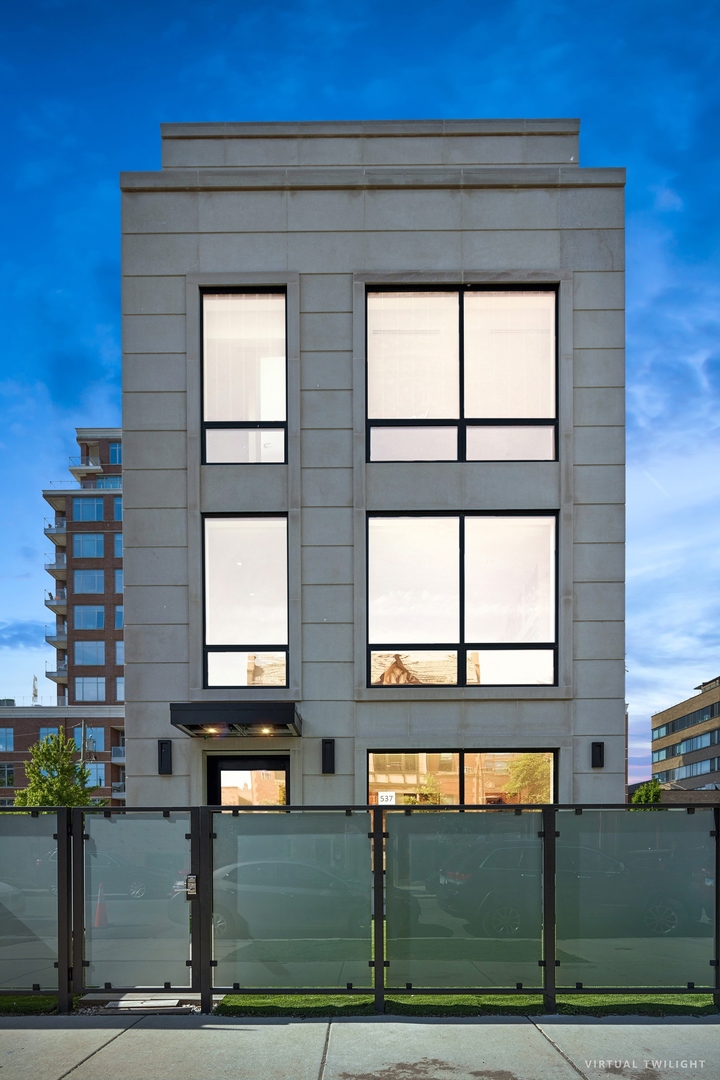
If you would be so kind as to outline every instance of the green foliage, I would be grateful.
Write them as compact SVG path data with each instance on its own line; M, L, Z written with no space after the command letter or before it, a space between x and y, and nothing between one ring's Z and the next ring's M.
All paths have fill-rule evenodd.
M403 796L403 802L406 804L433 804L440 805L443 801L443 793L437 778L432 774L427 774L425 784L421 786L417 793L408 793Z
M552 755L539 753L518 754L511 759L508 771L509 775L505 788L506 795L525 804L552 802L551 781Z
M661 788L660 783L656 780L652 780L641 785L634 793L631 798L632 804L652 804L659 803L661 799Z
M90 770L76 758L77 748L73 739L68 739L62 730L58 735L50 735L30 748L30 760L25 763L25 770L28 783L24 789L20 790L15 799L15 806L62 806L69 807L90 805L92 793L97 788L89 788Z

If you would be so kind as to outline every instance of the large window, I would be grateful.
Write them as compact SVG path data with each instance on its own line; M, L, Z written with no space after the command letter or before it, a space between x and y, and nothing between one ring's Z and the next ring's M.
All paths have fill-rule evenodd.
M76 702L85 701L105 701L105 677L77 677L75 680L75 698Z
M367 297L367 453L369 461L476 460L553 460L556 455L556 292L552 290L466 288L442 290L370 291Z
M112 465L118 465L122 463L122 443L118 442L111 442L109 445L109 463Z
M103 501L102 497L73 497L73 521L103 521Z
M123 517L123 509L122 496L115 496L113 499L113 521L122 521Z
M105 732L103 727L86 726L85 733L85 750L90 753L97 752L104 752L105 748ZM73 739L79 751L82 744L82 726L75 726Z
M14 764L0 763L0 788L11 788L15 786Z
M104 539L102 534L82 533L76 533L73 537L73 556L87 558L102 558L104 554Z
M417 516L371 515L368 519L368 677L370 685L552 685L555 681L556 624L555 575L556 553L556 516L524 513L515 515L482 514Z
M286 458L286 298L284 292L248 292L204 293L203 298L203 395L204 459L206 463L284 462Z
M14 752L14 728L4 727L0 729L0 752Z
M88 785L90 788L105 787L105 763L90 762L85 764L89 772Z
M42 741L52 736L57 736L59 733L59 726L45 726L39 728L39 733L38 740Z
M122 593L124 588L123 577L123 569L114 569L114 593Z
M210 687L287 686L288 606L287 560L287 519L283 517L214 517L205 519L205 615L206 685Z
M73 580L75 593L87 593L100 594L104 593L104 571L93 569L91 570L75 570Z
M104 607L93 605L78 605L74 607L74 628L77 630L100 630L104 629Z
M74 661L76 665L86 666L91 665L104 665L105 661L105 645L104 641L75 641Z
M116 703L124 702L125 698L125 676L120 676L116 678Z
M122 532L113 533L113 539L114 549L113 553L115 558L123 558L123 536Z
M114 620L114 629L123 629L124 625L124 605L118 605L115 607Z
M554 781L555 755L553 751L460 751L370 752L368 756L368 800L370 804L391 805L444 804L488 805L549 803L554 801Z

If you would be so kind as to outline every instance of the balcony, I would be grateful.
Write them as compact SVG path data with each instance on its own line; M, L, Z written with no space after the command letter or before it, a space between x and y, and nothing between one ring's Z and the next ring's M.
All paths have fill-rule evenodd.
M57 683L68 683L68 667L67 663L57 663L55 670L46 668L45 673L46 677Z
M67 564L66 553L57 551L53 561L44 563L44 569L53 576L57 578L65 578L67 574ZM45 557L50 559L50 556Z
M89 474L102 472L102 465L98 456L92 455L84 455L80 457L69 457L69 472L78 479Z
M113 798L120 798L125 799L126 795L126 789L124 780L119 782L113 782L111 785L111 793Z
M45 598L45 606L57 614L65 614L67 611L67 590L64 588L58 588L54 594L47 591Z
M56 648L67 649L67 625L63 624L55 627L45 627L45 638L46 642Z
M49 538L56 544L61 545L66 544L67 538L66 518L57 518L54 523L45 520L44 535Z
M56 703L57 706L68 706L68 699L67 694L58 693Z
M124 745L122 746L115 746L111 747L111 760L113 764L124 765L126 760L126 750Z

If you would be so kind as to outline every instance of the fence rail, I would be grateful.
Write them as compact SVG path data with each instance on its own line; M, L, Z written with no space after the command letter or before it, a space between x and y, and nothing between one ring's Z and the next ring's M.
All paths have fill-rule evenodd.
M93 991L198 993L207 1013L216 994L370 994L381 1013L388 994L539 994L552 1012L558 995L711 993L720 1004L720 895L716 886L720 847L720 805L630 807L600 804L531 806L417 806L66 808L0 808L0 994L58 994L60 1011L70 1011L74 995Z

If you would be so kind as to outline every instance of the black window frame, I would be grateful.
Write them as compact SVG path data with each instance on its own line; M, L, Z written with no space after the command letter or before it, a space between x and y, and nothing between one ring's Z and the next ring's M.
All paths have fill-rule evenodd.
M544 283L504 283L429 284L367 285L365 293L365 385L366 463L408 464L410 459L371 459L371 434L373 428L416 428L457 427L457 457L453 459L424 458L412 459L417 462L467 462L467 429L474 427L551 427L553 431L554 454L553 458L531 459L471 458L474 463L493 462L511 463L559 460L559 285L557 281ZM555 297L555 346L554 366L555 388L555 418L482 418L465 416L464 305L460 299L469 292L552 292ZM458 369L459 381L458 418L426 419L372 419L368 416L369 384L368 301L370 294L397 292L417 293L438 292L456 293L458 300L459 339L458 344Z
M289 409L288 388L288 301L286 285L244 285L242 286L204 286L199 290L200 374L201 465L214 467L245 465L260 466L288 464L288 413ZM285 303L285 421L206 421L205 416L205 377L204 297L208 295L259 295L257 294L283 295ZM206 450L206 431L211 430L283 430L283 462L208 462Z
M473 805L465 802L465 756L469 754L551 754L553 759L552 782L552 803L559 802L559 748L553 747L449 747L444 745L440 747L398 748L369 748L366 752L366 764L365 771L367 804L370 805L370 754L457 754L459 775L458 784L458 805ZM516 804L496 804L511 808ZM481 805L497 805L487 803ZM544 804L530 804L539 806ZM441 702L437 707L441 708Z
M203 674L203 688L210 690L272 691L289 689L290 634L290 563L289 512L236 513L213 512L201 515L202 612ZM286 523L286 613L288 632L288 642L284 645L264 644L254 643L250 644L208 645L207 639L206 568L206 534L205 521L215 519L278 519L283 518ZM222 653L224 652L273 653L283 653L285 657L285 682L281 684L263 685L209 684L208 671L208 657L210 653Z
M366 513L365 538L365 569L366 687L375 690L406 690L411 692L431 687L450 689L464 688L479 689L486 687L517 687L558 686L559 614L558 592L560 536L559 523L560 511L555 509L537 510L389 511L370 511ZM551 517L555 519L554 590L554 642L529 643L509 642L478 643L464 640L465 616L465 537L464 520L469 517ZM369 639L369 617L370 547L369 540L370 520L374 518L399 518L456 518L460 521L458 550L459 564L459 639L457 643L439 642L427 643L371 643ZM467 683L467 654L469 650L496 651L553 651L553 681L549 683ZM370 655L374 652L425 652L430 651L455 651L457 655L457 679L455 683L380 684L371 682L372 663Z

